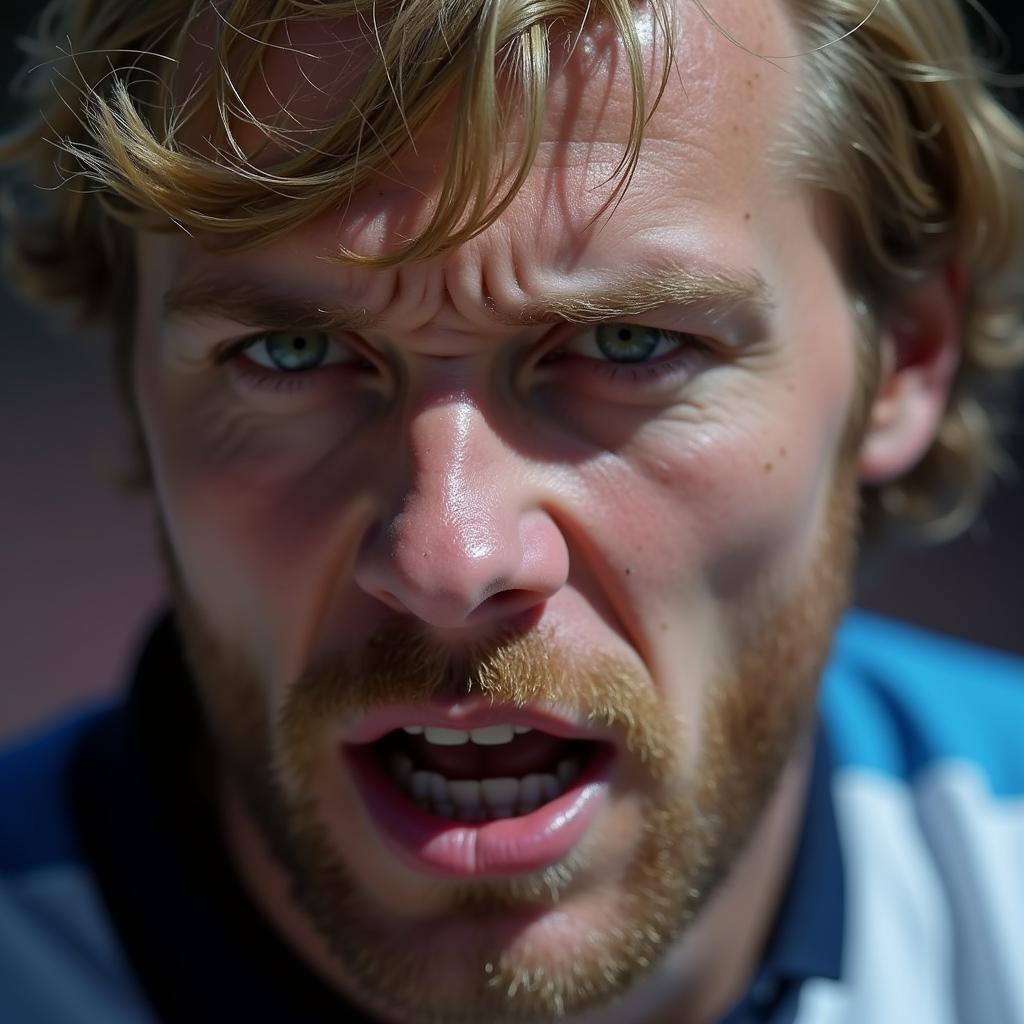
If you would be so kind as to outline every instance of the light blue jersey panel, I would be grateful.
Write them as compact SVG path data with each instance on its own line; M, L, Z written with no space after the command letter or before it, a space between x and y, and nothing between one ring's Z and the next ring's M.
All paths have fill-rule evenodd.
M138 990L90 877L74 864L50 865L0 881L0 1019L13 1024L155 1024Z
M869 616L850 615L837 638L822 697L823 714L837 765L832 785L845 863L847 898L842 982L812 981L803 987L798 1022L806 1024L1024 1024L1024 664L1021 660Z
M839 764L871 768L897 779L910 780L937 760L959 759L977 764L995 795L1012 797L1024 794L1024 740L1021 715L1024 711L1024 661L1016 657L926 632L884 619L856 612L848 617L836 637L833 662L827 674L822 702Z

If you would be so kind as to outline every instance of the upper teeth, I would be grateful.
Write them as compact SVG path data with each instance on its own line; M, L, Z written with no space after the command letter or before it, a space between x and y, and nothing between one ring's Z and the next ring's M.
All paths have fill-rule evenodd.
M471 742L480 745L496 746L510 742L514 736L531 731L529 727L506 724L500 724L468 730L462 730L443 727L412 725L402 728L407 733L413 735L422 735L427 743L442 746L462 745Z

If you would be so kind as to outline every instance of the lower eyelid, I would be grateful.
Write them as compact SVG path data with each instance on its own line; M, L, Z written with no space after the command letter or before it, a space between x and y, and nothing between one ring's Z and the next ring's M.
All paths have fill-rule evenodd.
M228 360L226 367L232 376L244 386L268 392L293 392L312 389L330 384L330 378L339 372L350 369L349 364L341 362L318 366L307 370L289 371L272 371L246 358L244 349Z
M240 354L240 358L232 364L235 375L243 380L246 384L266 390L282 391L308 387L310 383L301 378L308 376L310 371L296 372L278 372L270 371L261 365L249 361L243 362L244 355Z
M626 391L642 392L646 386L655 387L660 383L669 384L678 379L683 384L698 367L701 353L694 349L682 347L649 362L617 363L592 359L584 357L577 360L569 372L578 373L591 378L604 385L619 387Z
M676 368L683 358L683 350L675 349L660 356L645 360L638 361L586 360L593 365L594 369L605 371L611 371L612 374L623 373L635 375L640 374L654 373Z

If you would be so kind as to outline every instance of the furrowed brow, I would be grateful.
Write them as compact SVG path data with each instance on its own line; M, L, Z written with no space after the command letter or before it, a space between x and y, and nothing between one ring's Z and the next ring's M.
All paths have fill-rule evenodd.
M515 313L492 310L493 319L511 326L566 322L584 325L640 316L664 307L677 306L696 309L709 316L738 312L755 324L765 324L776 307L769 287L761 275L752 270L738 273L668 269L652 271L589 289L545 296L527 302ZM327 308L284 295L275 295L263 286L201 278L165 292L163 316L167 320L216 318L267 329L365 330L381 325L381 318L364 308L348 307Z
M162 312L166 320L215 318L273 330L299 329L314 330L360 330L373 326L377 319L364 308L343 308L329 309L284 295L274 295L266 289L250 284L227 283L208 279L199 279L165 292Z
M613 321L625 317L637 317L668 305L695 308L711 316L738 311L758 323L766 323L776 306L768 285L760 274L752 270L734 274L721 271L700 271L671 269L654 271L581 292L551 296L527 303L515 321L529 323L565 322L589 324Z

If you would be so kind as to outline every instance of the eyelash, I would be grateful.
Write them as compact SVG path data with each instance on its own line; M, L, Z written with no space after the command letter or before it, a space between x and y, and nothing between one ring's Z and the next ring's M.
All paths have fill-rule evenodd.
M245 357L246 350L263 340L274 331L262 331L228 343L214 354L214 364L218 367L229 366L233 373L245 381L246 385L265 391L294 393L313 386L314 379L322 379L325 374L332 371L359 369L364 367L357 363L332 363L305 370L272 372Z
M586 374L601 384L623 387L642 393L646 390L655 390L659 384L669 384L694 371L696 361L707 356L713 342L706 337L688 332L654 328L661 334L680 343L678 347L650 362L617 362L592 358L563 350L567 342L564 338L553 346L542 358L541 363L555 366L563 362L573 362L575 370Z

